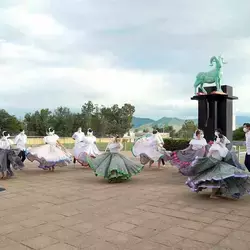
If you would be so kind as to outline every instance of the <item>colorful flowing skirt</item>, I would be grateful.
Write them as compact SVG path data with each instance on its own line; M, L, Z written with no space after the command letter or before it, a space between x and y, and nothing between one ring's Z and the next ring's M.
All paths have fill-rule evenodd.
M60 167L66 166L71 163L71 158L69 154L65 152L59 147L55 145L46 144L44 145L28 149L27 150L27 159L31 161L31 162L36 161L39 163L39 168L46 169L57 166Z
M236 167L233 160L231 154L228 154L226 158L222 161L216 159L212 157L208 157L198 158L192 163L192 167L189 174L190 176L185 184L190 187L192 191L198 192L204 189L209 188L218 188L219 195L232 198L239 198L245 194L250 193L250 173L241 169Z
M143 168L143 165L135 163L119 153L112 153L108 152L98 156L95 159L87 158L89 165L92 169L94 172L96 176L101 176L110 181L108 182L119 182L121 181L130 179L132 175L136 175L136 174L140 173Z
M181 150L172 152L171 156L169 159L170 163L174 166L178 168L181 173L185 175L185 168L188 168L197 157L204 157L206 152L205 149L194 150L192 149L189 149L185 150Z
M89 165L88 162L87 157L95 158L97 156L101 154L101 153L97 147L96 144L92 143L89 143L81 142L76 144L73 150L74 152L74 156L75 158L80 164L84 166L88 166Z

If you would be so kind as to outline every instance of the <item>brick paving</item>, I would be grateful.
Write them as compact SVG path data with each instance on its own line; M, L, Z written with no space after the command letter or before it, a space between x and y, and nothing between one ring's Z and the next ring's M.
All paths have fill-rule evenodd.
M219 200L210 200L208 191L198 194L190 192L184 184L186 178L182 176L172 167L168 166L161 170L145 168L143 172L126 183L109 184L102 179L94 176L92 171L79 166L57 169L54 173L41 170L27 161L25 170L16 172L16 178L0 182L8 191L0 193L1 200L0 211L0 249L9 250L41 249L46 250L74 250L78 249L101 250L111 250L115 249L134 250L201 249L221 250L228 249L246 250L250 248L250 197L245 197L239 201Z

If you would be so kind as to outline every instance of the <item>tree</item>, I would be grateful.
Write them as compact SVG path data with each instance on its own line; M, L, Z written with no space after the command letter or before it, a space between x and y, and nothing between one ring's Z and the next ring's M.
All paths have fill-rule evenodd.
M243 130L243 127L241 127L237 128L237 129L233 131L233 140L238 141L244 141L245 139L245 134Z
M161 130L158 126L157 124L153 125L152 128L154 130L158 130L156 131L161 132Z
M56 132L59 136L71 136L74 130L74 117L69 108L65 107L59 107L53 112L52 117L52 125Z
M97 136L101 136L112 135L118 134L122 136L132 128L132 118L135 111L135 107L130 104L124 104L121 108L116 104L111 107L99 106L89 101L83 105L82 104L81 113L72 113L69 108L65 107L59 107L52 112L48 109L44 109L30 113L26 114L24 121L28 135L33 135L44 136L49 127L53 127L59 136L71 136L74 131L79 127L82 127L83 131L87 131L88 128L92 128Z
M165 126L163 130L164 132L169 133L170 137L174 137L174 136L176 132L174 128L172 127L174 126Z
M48 109L41 109L40 111L36 111L32 114L33 113L29 113L25 115L24 121L28 135L31 135L36 136L34 135L40 136L44 136L49 127L53 126L53 119L52 112Z
M80 126L84 132L85 130L86 132L87 128L84 123L84 119L82 114L80 113L73 113L72 116L73 121L73 125L72 126L74 131L76 131Z
M178 132L178 136L186 139L192 138L194 133L197 128L197 127L194 122L195 121L190 120L186 120L182 126L181 130Z
M135 107L130 104L124 104L121 108L116 104L111 107L106 107L102 106L100 110L101 116L101 127L105 129L106 134L110 135L113 134L117 134L121 136L122 136L132 128L132 121L133 115L135 111Z
M2 109L0 111L0 130L2 131L6 131L10 133L11 134L15 133L14 134L18 133L21 128L23 128L23 123L20 121L14 116L9 114L6 110Z
M85 125L87 128L91 128L92 124L92 117L94 114L95 109L95 105L90 101L88 101L88 102L83 105L82 104L81 113L82 114L84 121Z
M132 105L127 103L123 105L120 110L120 119L121 133L123 134L129 131L132 127L133 126L132 121L135 110L135 107Z

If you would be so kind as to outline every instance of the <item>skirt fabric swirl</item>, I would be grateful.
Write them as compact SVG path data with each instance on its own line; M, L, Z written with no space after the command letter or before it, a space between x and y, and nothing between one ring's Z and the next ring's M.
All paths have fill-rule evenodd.
M119 153L105 153L101 155L96 157L95 159L91 159L90 157L87 158L89 165L92 169L94 172L96 176L101 176L107 179L111 182L117 182L130 179L132 175L135 175L139 173L143 169L143 165L139 164L136 163L126 158L126 157Z
M184 151L182 150L172 152L170 160L171 165L177 167L182 174L185 175L185 168L189 167L192 163L197 157L204 157L206 152L205 149L194 150L192 149L188 149Z
M140 163L144 165L151 161L155 162L156 161L157 161L164 156L164 152L155 145L152 145L152 141L149 138L151 137L148 135L146 135L142 137L137 139L133 146L131 150L133 155L136 157L140 157Z
M22 169L24 166L24 165L19 156L18 157L19 150L5 149L0 149L0 172L2 172L3 173L7 171L11 171L10 165L12 165L13 169L18 170L18 169Z
M218 188L221 196L233 198L239 198L245 194L250 193L250 173L240 169L235 166L228 163L232 157L228 156L228 159L224 159L223 161L218 160L211 157L198 158L193 162L192 175L188 179L186 183L191 189L193 191L198 192L204 189L209 188Z
M159 151L160 155L160 156L157 160L157 161L164 160L166 162L170 160L171 158L171 151L167 151L164 149L163 149ZM146 154L145 153L141 153L140 156L140 163L143 165L145 165L149 163L150 162L155 162L155 159L153 159Z
M39 163L39 168L45 169L57 166L61 167L66 166L71 162L71 157L66 153L58 147L55 145L51 145L47 144L41 146L32 148L27 150L27 159L31 161L31 162L36 161Z
M97 156L101 154L99 150L96 145L97 144L93 144L95 143L88 144L84 142L81 142L76 144L73 150L74 152L74 156L77 161L82 165L84 166L88 166L87 156L88 157L94 158Z

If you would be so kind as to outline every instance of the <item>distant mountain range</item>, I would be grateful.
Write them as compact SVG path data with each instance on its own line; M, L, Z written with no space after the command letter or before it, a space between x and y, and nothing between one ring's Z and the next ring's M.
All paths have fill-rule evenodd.
M133 128L136 129L141 130L151 128L156 125L159 128L167 126L174 126L172 127L176 130L179 130L182 126L184 123L186 119L175 118L167 117L162 117L161 119L157 120L155 120L148 118L133 117L132 124L133 122ZM236 116L236 127L242 126L242 124L246 122L250 122L250 117L242 116ZM196 125L198 123L198 119L189 119L192 120L195 122Z

